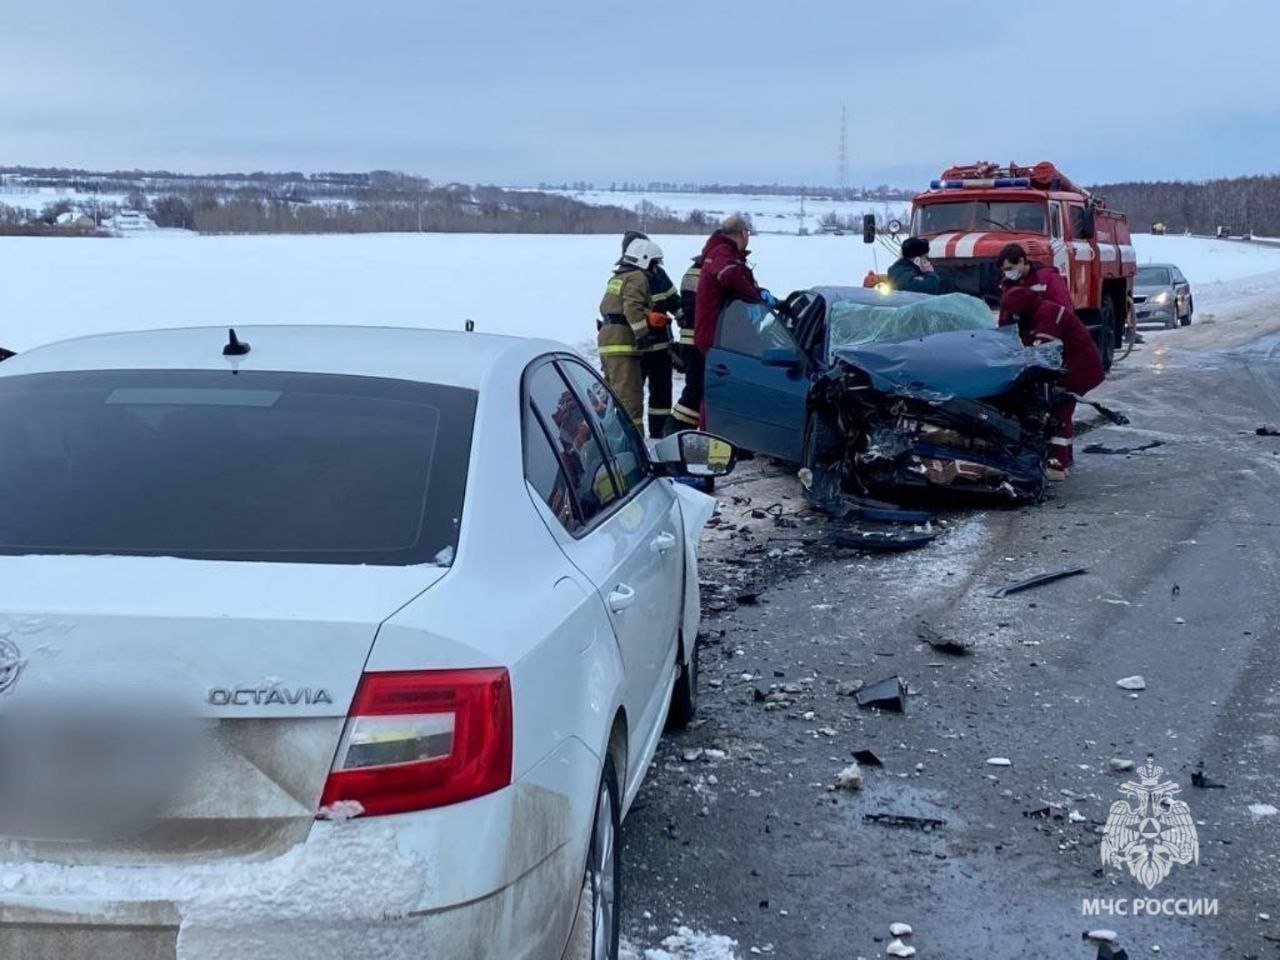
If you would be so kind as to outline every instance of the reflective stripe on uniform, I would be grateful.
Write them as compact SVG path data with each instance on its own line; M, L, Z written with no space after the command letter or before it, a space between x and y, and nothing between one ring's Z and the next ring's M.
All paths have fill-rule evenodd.
M601 346L597 349L600 355L638 355L640 351L631 345L622 344L620 345L613 345Z
M672 414L672 410L669 408L650 407L648 411L650 416L667 416Z
M616 275L610 279L606 285L606 293L619 294L621 293L622 283L622 277Z
M692 346L694 343L694 331L690 328L680 327L679 342L683 345L688 345Z
M1050 438L1050 443L1054 445L1070 447L1072 444L1072 439L1070 438L1059 437L1055 436Z
M677 402L672 411L673 417L683 423L691 424L696 426L700 420L699 413L688 408Z

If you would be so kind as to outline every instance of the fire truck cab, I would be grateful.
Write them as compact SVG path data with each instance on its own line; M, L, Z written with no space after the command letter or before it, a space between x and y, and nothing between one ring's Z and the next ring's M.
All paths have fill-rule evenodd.
M1110 366L1115 345L1121 341L1137 263L1126 216L1066 178L1052 163L1043 162L1031 167L982 163L949 168L913 201L909 234L929 239L930 258L946 289L981 297L995 308L1001 297L999 255L1006 243L1020 243L1032 261L1054 266L1064 277L1078 315L1091 329L1106 366Z

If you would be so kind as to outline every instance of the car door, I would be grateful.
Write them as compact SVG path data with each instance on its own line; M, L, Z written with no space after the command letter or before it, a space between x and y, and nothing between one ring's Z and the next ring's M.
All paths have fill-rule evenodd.
M740 447L792 462L800 462L807 397L810 385L794 340L775 314L760 305L736 301L724 309L717 326L716 339L706 359L705 397L707 429ZM780 362L788 350L795 359L791 363Z
M1186 278L1177 267L1171 268L1176 315L1180 317L1189 315L1190 286Z
M560 453L578 509L574 530L560 540L563 551L597 589L613 627L625 672L624 699L634 738L648 744L662 730L666 697L673 674L683 596L683 547L678 504L669 483L654 476L641 437L611 392L592 370L576 359L563 357L543 361L526 376L531 405Z

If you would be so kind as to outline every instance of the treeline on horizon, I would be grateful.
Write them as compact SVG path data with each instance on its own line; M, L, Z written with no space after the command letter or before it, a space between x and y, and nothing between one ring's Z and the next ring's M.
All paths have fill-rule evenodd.
M1112 207L1127 214L1132 230L1147 231L1153 224L1162 223L1170 233L1191 232L1197 234L1212 234L1220 227L1227 227L1234 236L1252 232L1264 236L1280 236L1280 175L1229 178L1198 182L1181 181L1125 182L1093 186L1089 188Z

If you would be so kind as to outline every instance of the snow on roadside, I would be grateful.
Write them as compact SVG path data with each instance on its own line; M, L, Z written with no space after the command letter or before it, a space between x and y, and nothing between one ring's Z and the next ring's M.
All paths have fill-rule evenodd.
M738 942L727 936L697 932L681 925L674 934L665 938L658 948L641 948L624 939L620 951L620 960L739 960Z
M199 237L170 230L124 239L0 238L0 289L5 290L5 309L0 314L0 346L22 350L59 339L95 333L177 326L265 323L339 323L461 329L468 318L483 332L550 337L591 352L599 300L621 244L618 236L384 234L364 235ZM887 269L890 253L857 237L764 234L753 240L753 258L760 281L778 294L819 284L859 284L869 268ZM1255 283L1280 287L1280 248L1223 241L1139 235L1134 240L1140 263L1157 259L1179 263L1193 283L1199 309L1218 295L1203 285L1222 282L1225 297L1246 277L1263 277ZM704 241L698 236L655 237L665 250L669 272L677 279Z

